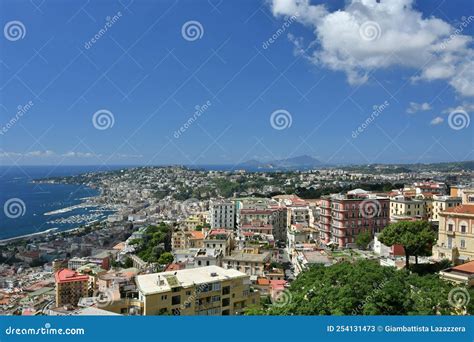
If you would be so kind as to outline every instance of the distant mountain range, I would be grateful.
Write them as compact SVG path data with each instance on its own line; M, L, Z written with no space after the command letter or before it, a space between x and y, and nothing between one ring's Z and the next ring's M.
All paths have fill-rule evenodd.
M246 168L269 169L307 169L316 167L320 167L324 165L322 162L317 159L307 155L299 156L278 160L263 162L253 159L239 164L237 167Z

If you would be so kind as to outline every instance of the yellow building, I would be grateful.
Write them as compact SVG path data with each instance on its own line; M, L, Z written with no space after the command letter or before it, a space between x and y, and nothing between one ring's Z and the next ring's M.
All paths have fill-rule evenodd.
M474 205L470 204L464 204L459 206L450 208L439 214L439 228L437 245L433 247L433 256L437 259L448 259L456 263L462 263L468 261L474 260Z
M204 233L201 231L187 231L177 230L179 231L173 232L171 241L172 243L172 249L175 250L193 248L204 248Z
M259 304L259 294L250 287L250 279L248 275L232 269L226 269L216 266L207 266L198 268L142 275L135 277L139 293L139 298L143 303L143 315L160 315L164 314L183 315L232 315L241 314L246 307Z
M431 220L434 221L439 221L439 213L448 209L461 205L461 197L441 196L434 195L433 197L432 206L432 213Z
M194 216L189 216L188 218L181 222L181 225L184 230L194 230L199 226L204 226L205 222L206 223L204 219L202 217Z
M56 298L56 307L67 305L71 305L76 306L80 298L84 297L88 297L89 276L80 274L72 270L68 269L63 269L55 272Z
M390 217L405 217L422 218L426 218L427 214L427 201L421 198L409 197L401 195L390 197Z

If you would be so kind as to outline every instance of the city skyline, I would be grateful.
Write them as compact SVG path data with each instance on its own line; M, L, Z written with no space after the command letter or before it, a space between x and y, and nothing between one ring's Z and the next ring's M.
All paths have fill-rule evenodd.
M264 161L309 155L327 164L423 163L473 160L474 137L470 123L474 92L472 72L472 17L467 16L468 0L456 5L442 1L335 1L323 6L320 1L241 1L238 8L227 2L164 1L157 3L134 1L77 2L73 5L2 1L1 78L0 165L207 165L234 165L253 159Z

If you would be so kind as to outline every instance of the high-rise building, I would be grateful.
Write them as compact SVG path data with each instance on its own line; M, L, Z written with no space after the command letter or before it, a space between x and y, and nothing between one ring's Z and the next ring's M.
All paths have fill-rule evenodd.
M211 228L215 228L234 229L235 227L235 206L232 201L220 200L210 200L210 222Z
M327 244L335 244L341 247L346 247L348 244L355 243L356 237L361 233L367 231L373 235L383 230L384 227L389 224L389 198L370 193L360 189L356 189L345 194L335 194L322 198L321 203L321 211L319 228L321 241Z
M55 272L56 298L56 307L67 305L71 305L76 306L80 298L88 296L89 276L77 273L73 270L67 269L63 269Z

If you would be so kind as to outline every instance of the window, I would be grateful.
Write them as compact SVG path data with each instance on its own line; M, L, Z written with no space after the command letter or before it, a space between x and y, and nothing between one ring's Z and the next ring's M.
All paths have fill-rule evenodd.
M461 225L460 229L461 227L461 233L466 233L466 226L465 225Z
M448 224L448 231L453 231L453 224Z
M460 245L462 246L459 246L463 249L467 248L465 246L465 240L460 240Z
M172 305L177 305L181 303L180 295L176 295L178 296L173 296L172 299Z
M226 286L222 288L222 295L226 295L230 294L230 286Z
M224 298L222 301L222 306L225 307L230 305L230 299L228 298Z
M161 298L161 300L167 300L167 295L162 295Z

